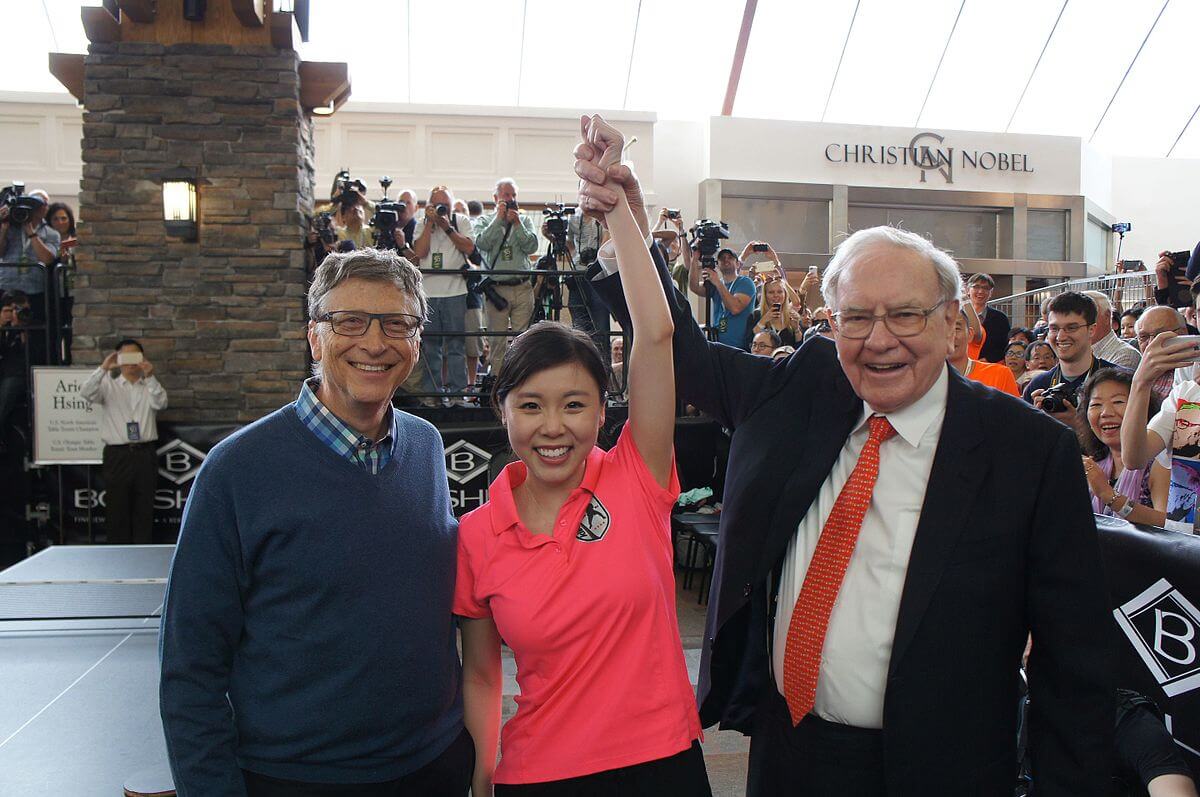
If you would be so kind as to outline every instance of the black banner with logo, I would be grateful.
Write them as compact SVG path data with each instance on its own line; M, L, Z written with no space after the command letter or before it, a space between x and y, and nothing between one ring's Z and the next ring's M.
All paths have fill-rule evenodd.
M1117 686L1138 692L1152 699L1165 714L1165 721L1193 772L1200 778L1200 608L1200 537L1149 527L1137 527L1119 519L1097 516L1099 530L1113 613L1118 654Z

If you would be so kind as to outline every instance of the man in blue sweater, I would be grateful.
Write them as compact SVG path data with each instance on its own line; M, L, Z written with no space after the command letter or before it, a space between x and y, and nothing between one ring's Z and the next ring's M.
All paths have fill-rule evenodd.
M391 408L391 398L417 362L427 306L416 267L394 253L367 249L329 255L315 272L308 299L315 377L304 384L297 400L229 437L212 450L195 481L185 513L167 590L161 633L161 712L172 770L179 797L306 795L466 795L474 768L474 744L463 726L460 667L450 606L454 587L457 524L451 513L441 437L429 423Z

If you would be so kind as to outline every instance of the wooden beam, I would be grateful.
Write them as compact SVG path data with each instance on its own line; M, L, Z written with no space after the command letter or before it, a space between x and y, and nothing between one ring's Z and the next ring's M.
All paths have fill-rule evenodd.
M741 27L731 68L727 89L722 110L722 116L731 116L733 110L749 38L757 6L757 0L746 0Z
M321 107L327 107L332 103L335 109L349 97L350 89L350 78L347 64L343 62L318 62L302 61L299 66L298 71L300 79L300 104L306 109Z
M81 104L84 100L84 55L72 53L56 53L52 52L48 54L49 71Z
M271 44L278 49L291 50L298 49L302 39L293 14L285 12L272 12L270 16L271 36Z
M265 12L263 6L263 0L230 0L234 13L243 25L247 27L263 27L265 19Z
M157 0L116 0L121 13L134 21L143 24L148 24L155 21L157 8Z
M81 19L88 41L94 43L113 43L121 41L120 23L104 7L84 6L81 10Z

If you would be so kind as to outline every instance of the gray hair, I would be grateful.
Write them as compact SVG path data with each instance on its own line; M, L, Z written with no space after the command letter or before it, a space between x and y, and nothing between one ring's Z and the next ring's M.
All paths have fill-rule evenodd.
M909 250L922 256L934 267L940 290L940 299L945 302L961 300L962 292L961 274L957 263L948 253L938 248L925 238L912 232L889 226L878 226L857 231L840 244L825 271L821 286L821 292L826 305L836 312L838 286L846 271L865 250L878 245L888 245Z
M330 252L315 271L308 291L307 302L310 319L318 320L325 310L324 303L329 293L339 285L351 279L359 279L390 283L406 295L414 298L418 306L418 315L423 322L428 320L428 302L421 283L421 275L416 266L394 251L366 248L345 252ZM313 362L313 376L321 377L320 362Z
M1093 290L1089 290L1081 292L1086 296L1092 300L1096 306L1098 315L1103 315L1106 313L1111 317L1112 307L1109 297L1102 292Z
M509 177L502 177L495 183L494 193L498 193L501 186L504 185L511 185L515 194L519 194L518 186L513 178Z

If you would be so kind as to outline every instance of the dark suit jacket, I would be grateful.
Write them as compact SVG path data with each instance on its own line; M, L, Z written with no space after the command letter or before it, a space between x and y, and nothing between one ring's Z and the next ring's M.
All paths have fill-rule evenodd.
M986 338L980 350L980 359L994 363L1002 363L1011 326L1008 316L998 309L988 307L981 323L986 331Z
M1036 639L1028 668L1031 691L1031 745L1039 795L1101 795L1106 793L1114 711L1111 628L1096 531L1076 439L1066 427L1018 400L964 379L951 369L946 412L902 592L884 702L884 744L889 795L1012 795L1015 780L1018 671L1027 632ZM818 336L781 363L706 341L659 261L675 324L674 351L679 396L733 430L712 596L709 606L698 688L702 723L750 732L758 702L775 687L770 658L776 578L789 542L835 462L863 407L840 367L832 342ZM618 275L594 283L626 330L630 328ZM791 472L779 472L778 462L791 462Z

